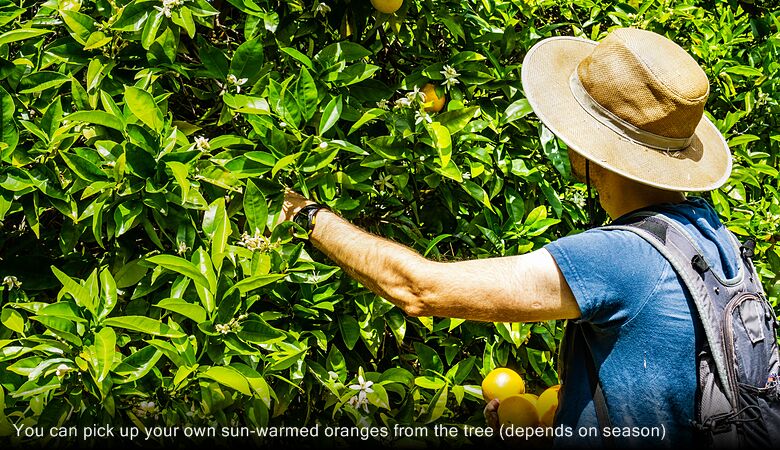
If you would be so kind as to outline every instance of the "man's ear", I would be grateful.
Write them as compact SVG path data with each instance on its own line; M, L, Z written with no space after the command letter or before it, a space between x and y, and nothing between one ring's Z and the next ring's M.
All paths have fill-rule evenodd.
M577 181L584 183L585 181L585 158L577 153L573 151L569 147L568 154L572 175Z

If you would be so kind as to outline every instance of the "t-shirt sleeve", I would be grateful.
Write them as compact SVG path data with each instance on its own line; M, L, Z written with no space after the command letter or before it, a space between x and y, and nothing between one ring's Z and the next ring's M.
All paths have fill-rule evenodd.
M606 230L594 229L578 234L564 237L544 246L552 255L571 289L581 311L581 320L603 328L617 327L634 317L658 287L670 265L660 253L649 243L634 233L623 230Z

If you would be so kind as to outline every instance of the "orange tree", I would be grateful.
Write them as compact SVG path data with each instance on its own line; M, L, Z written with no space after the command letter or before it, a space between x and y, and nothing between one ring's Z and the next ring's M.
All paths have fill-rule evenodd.
M517 369L533 393L557 382L555 364L562 323L478 323L438 318L411 318L356 283L305 242L305 235L290 222L272 229L285 185L318 199L363 228L409 245L431 258L447 260L521 254L585 227L584 186L572 181L564 146L533 118L519 79L520 64L527 49L544 36L567 34L599 39L616 26L635 26L666 34L689 50L704 67L713 85L708 107L736 156L733 176L724 187L707 195L733 231L758 238L757 262L772 304L777 305L779 285L778 106L780 91L778 15L757 2L576 0L572 2L483 0L478 2L407 0L392 14L380 13L368 1L228 0L51 0L44 2L19 1L0 6L0 271L3 281L0 338L0 437L19 443L14 427L106 423L132 425L376 425L483 424L480 382L497 365ZM443 107L419 94L429 82Z

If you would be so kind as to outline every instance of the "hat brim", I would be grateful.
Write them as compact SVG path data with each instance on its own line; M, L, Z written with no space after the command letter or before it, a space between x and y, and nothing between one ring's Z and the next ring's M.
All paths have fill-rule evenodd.
M541 121L546 126L571 149L591 161L609 170L641 183L667 190L697 192L716 189L726 182L731 172L732 162L730 150L721 133L707 117L703 116L696 128L691 146L679 151L663 151L644 146L614 131L597 120L582 107L571 92L569 81L571 75L583 59L590 55L597 43L586 39L571 37L553 37L541 41L530 49L523 62L521 78L526 97L533 110Z

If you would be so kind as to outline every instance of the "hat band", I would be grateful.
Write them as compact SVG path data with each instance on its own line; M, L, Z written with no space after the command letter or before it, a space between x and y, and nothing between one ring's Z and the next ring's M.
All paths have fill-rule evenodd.
M601 123L620 135L641 145L663 151L678 151L687 148L693 140L693 136L686 138L671 138L655 134L641 129L617 116L593 99L581 83L577 70L573 71L569 81L571 91L577 101L587 113Z

